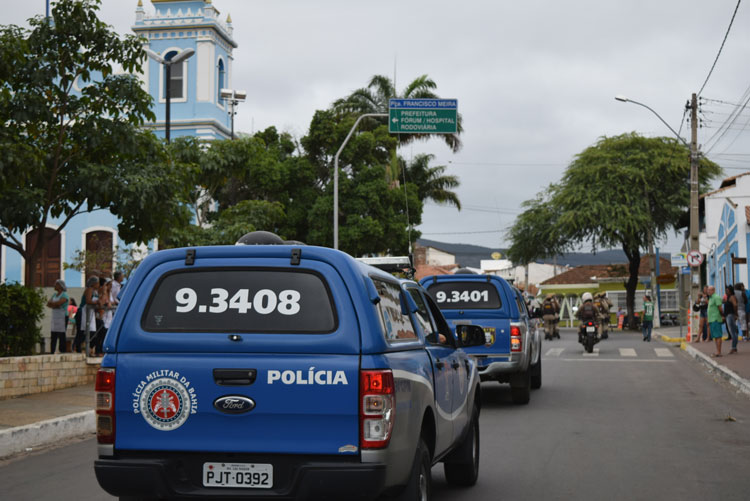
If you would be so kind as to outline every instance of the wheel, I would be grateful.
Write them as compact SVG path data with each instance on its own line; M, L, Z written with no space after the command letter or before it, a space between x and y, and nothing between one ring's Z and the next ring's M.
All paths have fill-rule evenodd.
M479 466L480 437L479 433L478 408L474 405L473 412L469 428L461 444L448 456L444 462L444 471L447 482L453 485L462 486L471 486L475 484L478 478Z
M408 481L402 492L394 499L398 501L429 501L431 498L431 461L429 449L423 439L420 437L410 476Z
M518 404L528 404L530 397L530 391L531 387L529 370L528 370L518 374L513 378L511 380L511 395L513 403Z
M542 384L542 359L540 353L537 364L533 365L530 370L530 385L531 389L537 389L541 388Z
M587 353L592 353L593 351L594 346L594 342L593 338L589 337L587 337L585 341L585 349Z

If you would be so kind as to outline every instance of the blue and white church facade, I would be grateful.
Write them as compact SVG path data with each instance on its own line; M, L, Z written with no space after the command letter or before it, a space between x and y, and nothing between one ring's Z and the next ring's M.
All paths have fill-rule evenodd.
M233 50L238 46L232 37L233 31L229 15L223 23L211 0L150 0L155 11L148 13L143 5L143 0L138 0L133 31L147 41L146 47L167 59L189 48L196 50L194 55L172 68L171 136L193 136L204 140L225 139L230 137L230 117L226 106L219 96L221 88L231 88L233 59ZM119 220L107 210L100 210L75 216L47 247L47 252L35 266L31 266L15 251L5 246L0 246L0 282L7 281L50 288L61 277L70 288L83 287L86 278L84 273L71 269L64 269L63 264L73 262L78 252L98 248L122 249L128 247L118 236L117 227ZM153 97L156 121L146 125L161 137L165 137L165 87L163 66L148 58L141 76L145 87ZM25 232L13 236L25 245L37 235ZM48 231L58 229L64 218L52 218L48 224ZM147 252L156 248L156 242L151 242L142 252Z
M748 251L750 247L750 173L746 173L723 180L719 188L701 196L700 203L701 222L700 251L706 255L706 278L709 285L714 285L719 294L723 294L726 285L742 282L746 287L750 284L750 270L747 263Z
M226 139L230 137L230 118L228 106L220 96L221 88L231 88L233 60L233 50L238 46L232 37L233 31L230 15L224 23L219 20L220 13L213 5L211 0L151 0L156 9L155 13L147 14L140 0L136 12L136 21L132 29L147 42L146 47L168 60L187 49L193 49L195 54L182 62L172 66L170 82L165 82L165 69L160 63L149 58L144 67L143 79L145 87L154 98L156 121L148 125L161 137L165 136L166 86L170 84L171 96L170 132L172 137L187 135L209 140L216 139Z

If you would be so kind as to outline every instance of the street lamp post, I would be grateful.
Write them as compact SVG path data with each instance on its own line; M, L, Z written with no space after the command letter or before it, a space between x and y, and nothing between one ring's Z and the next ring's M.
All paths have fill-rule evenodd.
M361 120L370 117L387 117L390 115L386 113L368 113L359 116L353 125L341 146L340 147L334 157L334 171L333 176L334 180L333 195L334 202L333 211L333 237L334 249L339 249L339 224L338 220L339 210L339 195L338 191L339 179L339 170L338 165L339 161L339 157Z
M186 49L180 52L170 59L168 60L151 50L146 48L144 50L148 56L165 67L165 79L166 83L165 96L166 105L165 114L165 134L167 143L170 143L170 128L171 88L171 67L176 64L179 64L195 54L195 50L191 48Z
M229 89L220 89L220 97L231 105L231 111L228 112L231 118L231 139L234 140L234 117L236 114L235 108L237 104L245 101L247 95L246 91L237 90Z
M690 104L691 112L691 143L689 144L654 110L645 104L635 101L621 95L616 96L615 99L622 102L629 102L644 107L653 113L677 138L690 152L690 210L689 237L690 251L699 251L699 228L698 221L699 211L698 174L699 154L697 142L697 95L693 92ZM698 335L698 319L696 315L692 314L689 305L696 301L700 290L700 277L698 268L691 265L690 296L690 300L687 310L690 320L689 325L691 337Z

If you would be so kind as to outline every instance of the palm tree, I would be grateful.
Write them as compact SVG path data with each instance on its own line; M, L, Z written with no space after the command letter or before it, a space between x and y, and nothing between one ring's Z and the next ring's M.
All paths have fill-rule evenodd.
M426 75L422 75L414 80L404 89L402 93L398 94L392 81L389 77L381 75L375 75L371 79L367 87L358 89L347 97L334 102L334 110L340 113L354 113L358 114L373 113L388 113L389 99L413 99L422 98L437 99L440 97L434 91L437 87L436 83ZM455 152L462 148L459 134L463 131L461 114L457 115L457 133L441 135L446 144ZM430 134L398 134L399 145L405 145L417 140L429 139ZM377 121L373 120L368 122L371 128L383 123L382 120ZM363 124L363 127L368 127L368 124Z
M443 175L447 167L445 166L439 166L431 167L430 164L434 159L434 155L430 154L420 154L414 157L412 161L406 164L405 171L406 181L417 185L418 195L420 201L431 200L439 204L453 205L460 210L461 206L460 202L456 193L450 190L458 187L461 184L456 176Z

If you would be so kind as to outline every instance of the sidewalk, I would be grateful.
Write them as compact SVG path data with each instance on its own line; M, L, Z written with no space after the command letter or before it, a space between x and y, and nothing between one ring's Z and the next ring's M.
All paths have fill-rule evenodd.
M665 327L654 330L654 336L660 336L663 342L680 342L683 350L714 372L728 381L746 395L750 397L750 343L743 340L738 341L737 353L730 355L731 341L722 340L722 357L715 358L711 356L717 351L714 341L688 343L684 338L680 339L680 327ZM685 337L687 330L683 327L682 332Z
M22 397L0 400L0 458L82 434L95 432L94 403L94 385L90 384L43 393L39 393Z

